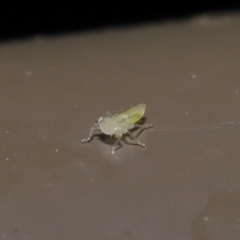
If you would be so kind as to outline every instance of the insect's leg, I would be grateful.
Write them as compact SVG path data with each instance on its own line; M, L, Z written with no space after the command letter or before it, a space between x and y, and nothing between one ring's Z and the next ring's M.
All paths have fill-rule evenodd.
M98 123L95 123L90 130L90 132L88 138L84 139L81 140L81 144L84 143L86 143L90 141L93 134L93 131L97 129L99 129L99 127Z
M134 126L139 128L144 129L148 128L153 127L153 124L142 125L138 124L134 124Z
M128 133L132 139L136 141L139 146L140 144L140 146L145 148L146 147L145 143L140 142L134 135L133 137L133 135L129 130Z
M119 143L122 137L121 135L118 139L117 137L117 139L112 147L112 149L111 153L114 154L116 149L119 148L117 146Z

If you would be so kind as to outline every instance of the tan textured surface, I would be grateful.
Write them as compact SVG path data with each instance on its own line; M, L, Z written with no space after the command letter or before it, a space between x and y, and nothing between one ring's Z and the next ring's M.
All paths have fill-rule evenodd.
M203 240L240 239L240 108L240 16L223 15L225 16L200 17L181 22L173 22L118 29L108 29L92 33L50 38L38 38L22 42L2 43L0 47L0 119L1 123L0 172L0 239L47 240L58 239L113 240ZM126 108L139 103L147 103L146 123L153 123L155 127L141 133L138 138L147 144L147 150L123 142L121 148L111 157L109 142L104 137L102 141L95 137L89 144L79 145L81 139L86 137L95 119L106 112Z

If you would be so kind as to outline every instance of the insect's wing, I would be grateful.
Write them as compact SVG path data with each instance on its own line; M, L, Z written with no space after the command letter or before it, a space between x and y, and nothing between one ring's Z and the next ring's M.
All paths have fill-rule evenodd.
M131 108L126 111L119 114L116 114L112 117L115 119L119 122L128 122L133 124L140 120L143 116L145 112L146 109L146 105L144 104L140 104Z

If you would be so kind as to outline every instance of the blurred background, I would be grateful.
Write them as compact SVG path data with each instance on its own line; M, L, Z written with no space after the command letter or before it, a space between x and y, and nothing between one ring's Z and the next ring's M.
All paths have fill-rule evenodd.
M21 3L13 4L7 8L4 3L0 19L1 25L0 40L6 40L18 38L25 38L33 35L44 34L56 34L77 32L82 31L86 31L117 26L119 27L129 25L142 24L147 22L162 21L166 21L173 19L189 18L197 15L201 15L219 12L229 12L238 11L240 8L240 2L236 1L226 1L216 3L212 1L210 3L202 2L194 2L190 3L185 1L173 2L169 1L159 2L150 2L138 3L138 5L132 2L125 4L116 3L112 4L107 3L95 4L93 1L88 3L79 1L75 3L67 2L55 4L50 2L49 4L37 3L33 5Z

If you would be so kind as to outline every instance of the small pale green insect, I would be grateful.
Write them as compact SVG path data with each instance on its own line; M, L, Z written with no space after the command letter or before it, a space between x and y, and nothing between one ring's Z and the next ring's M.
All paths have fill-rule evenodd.
M105 117L100 117L97 122L92 127L89 134L88 138L84 139L81 140L81 144L88 142L91 140L93 133L94 130L100 129L101 132L107 135L114 136L117 138L117 139L113 146L112 145L112 149L111 153L114 154L121 139L124 134L129 134L131 138L135 140L137 145L141 145L140 146L145 148L147 146L143 143L142 143L134 136L132 134L129 130L135 128L135 127L144 129L149 128L153 126L152 124L144 125L136 124L144 115L146 109L146 105L144 104L140 104L138 105L133 107L121 113L119 113L112 115L111 113L107 112Z

